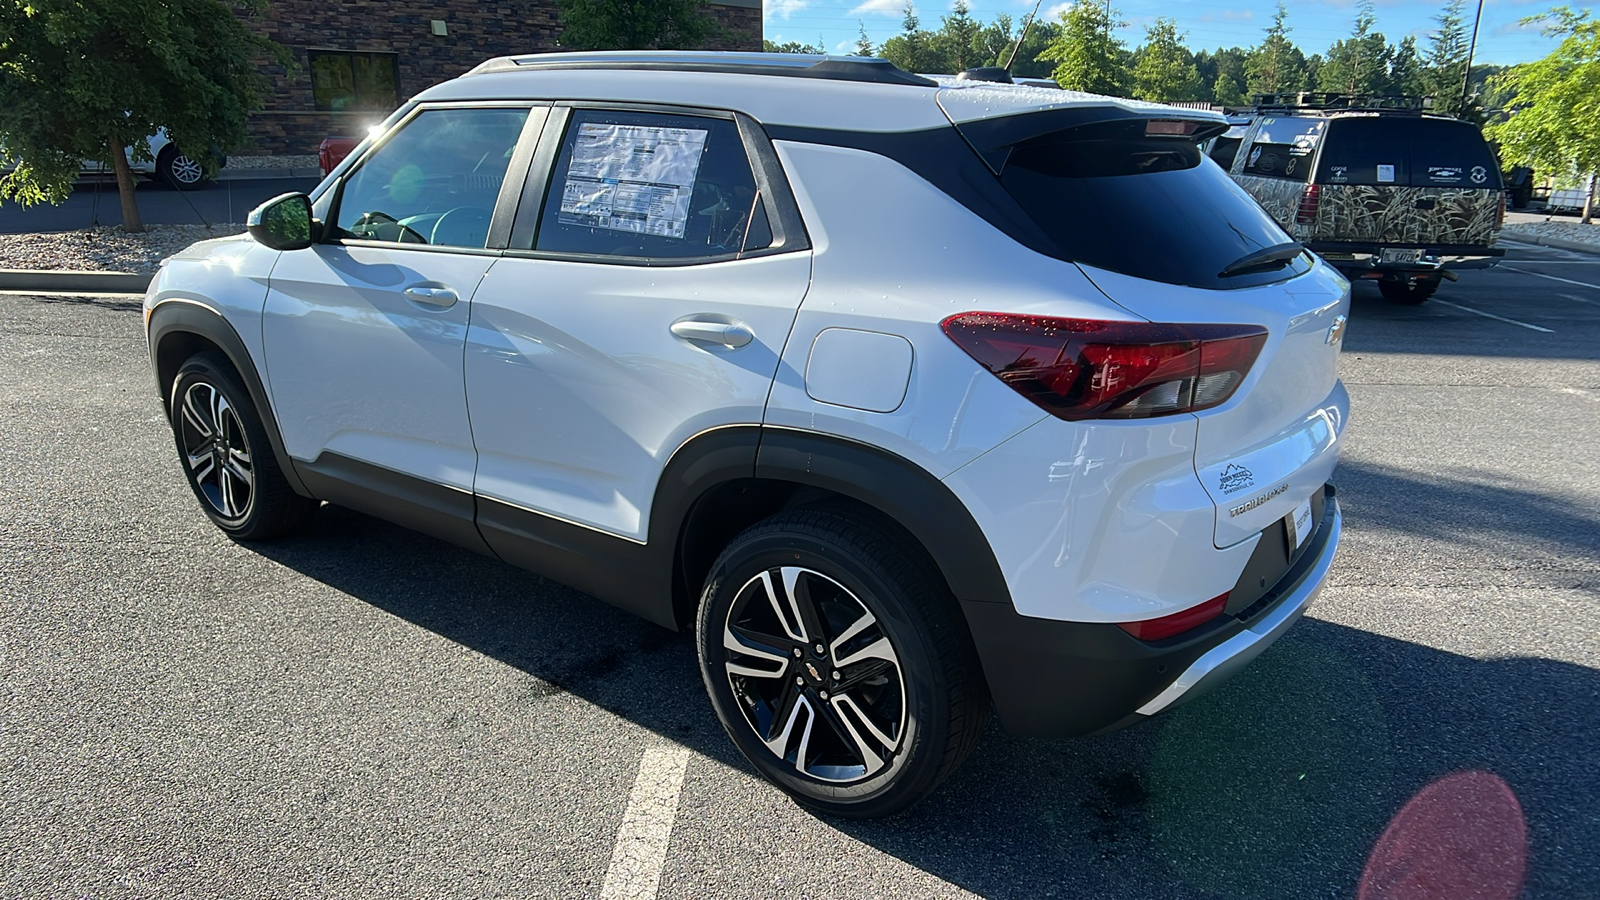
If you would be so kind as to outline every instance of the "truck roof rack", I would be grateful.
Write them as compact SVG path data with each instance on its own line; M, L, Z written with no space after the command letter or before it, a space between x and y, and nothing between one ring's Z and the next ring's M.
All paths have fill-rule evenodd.
M1432 113L1434 104L1432 96L1398 95L1362 95L1331 92L1317 92L1302 91L1255 95L1255 107L1257 111L1285 110L1386 112L1409 113Z
M796 77L883 84L897 84L936 87L936 82L904 71L886 59L809 54L695 51L608 51L528 54L491 59L472 69L467 75L546 69L583 70L605 69L710 72Z

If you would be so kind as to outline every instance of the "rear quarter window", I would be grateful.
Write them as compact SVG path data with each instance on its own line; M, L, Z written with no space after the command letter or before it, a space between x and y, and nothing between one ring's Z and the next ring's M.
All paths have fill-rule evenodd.
M1317 182L1332 184L1387 185L1418 187L1456 187L1500 190L1502 186L1497 161L1477 126L1457 120L1390 116L1336 118L1330 122L1318 166Z
M1312 171L1312 162L1327 123L1323 118L1267 117L1262 120L1243 161L1242 173L1250 175L1287 179L1302 182L1308 181Z

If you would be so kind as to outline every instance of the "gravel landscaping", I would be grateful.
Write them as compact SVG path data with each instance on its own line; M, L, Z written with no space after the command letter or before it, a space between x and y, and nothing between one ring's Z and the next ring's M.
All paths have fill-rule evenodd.
M1505 236L1514 238L1518 235L1522 235L1571 241L1593 245L1600 250L1600 225L1585 225L1575 220L1563 221L1524 222L1507 225L1504 230Z
M198 241L244 232L243 224L209 225L151 225L144 234L128 234L116 226L64 232L0 235L0 269L79 270L149 273L156 271L160 260Z

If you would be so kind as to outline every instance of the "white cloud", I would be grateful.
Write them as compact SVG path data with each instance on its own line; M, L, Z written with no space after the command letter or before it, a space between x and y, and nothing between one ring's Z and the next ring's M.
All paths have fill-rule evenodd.
M858 16L864 14L872 13L896 16L902 14L905 0L865 0L849 12L848 16Z
M787 21L794 12L806 8L811 0L767 0L764 4L764 18L781 18Z
M1045 9L1042 14L1045 21L1058 21L1065 12L1070 9L1073 4L1072 2L1062 2L1050 6Z

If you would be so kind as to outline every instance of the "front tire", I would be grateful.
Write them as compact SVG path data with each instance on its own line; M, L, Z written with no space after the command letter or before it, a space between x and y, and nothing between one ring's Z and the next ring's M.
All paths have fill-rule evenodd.
M240 541L262 540L280 536L298 527L318 504L295 493L283 475L251 398L227 361L217 353L197 353L182 365L174 381L169 401L170 421L186 479L205 513L229 536Z
M1431 297L1440 285L1441 278L1436 277L1411 280L1401 279L1379 281L1379 288L1382 295L1386 300L1399 305L1419 305Z
M895 814L929 793L967 757L987 716L988 700L973 648L953 598L923 553L861 517L831 510L800 510L775 516L738 534L713 566L702 597L696 629L701 669L715 711L734 744L761 774L807 807L838 816L865 818Z

